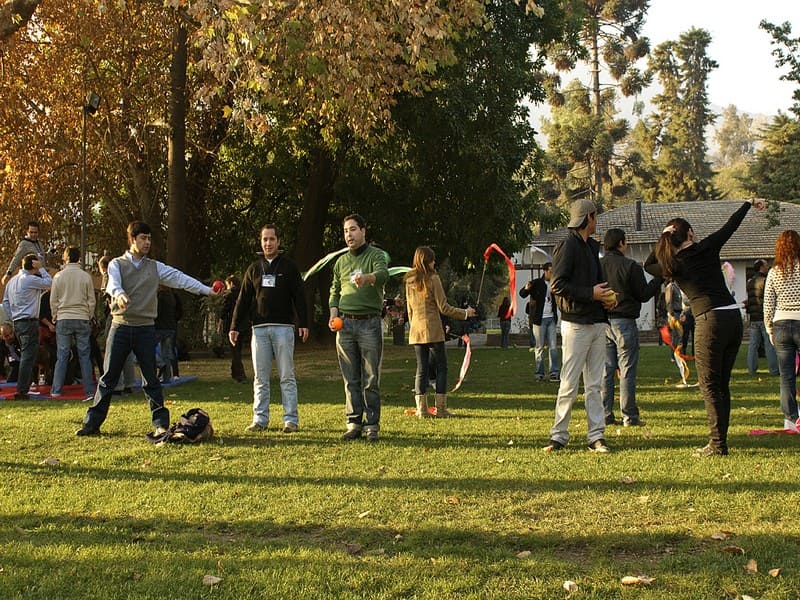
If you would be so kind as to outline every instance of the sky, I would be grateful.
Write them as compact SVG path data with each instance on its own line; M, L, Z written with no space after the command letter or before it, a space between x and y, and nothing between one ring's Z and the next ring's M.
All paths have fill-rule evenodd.
M792 103L792 93L797 84L779 80L782 71L776 68L769 34L758 27L762 18L779 25L788 20L792 25L792 37L800 37L800 0L759 0L755 2L748 0L651 0L643 34L650 38L652 48L667 40L677 40L680 34L694 27L706 29L713 39L707 54L720 65L709 75L708 88L711 104L722 109L732 103L742 112L772 116L780 110L787 112Z

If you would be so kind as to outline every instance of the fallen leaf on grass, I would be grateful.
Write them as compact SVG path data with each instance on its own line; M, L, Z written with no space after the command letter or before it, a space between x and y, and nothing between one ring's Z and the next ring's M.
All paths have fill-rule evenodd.
M498 458L497 461L497 463L501 464L505 462L505 459L503 458Z
M358 518L361 519L362 519L370 515L372 511L368 510L358 514Z
M740 547L731 545L723 548L722 547L722 551L729 554L738 555L744 555L745 553L744 549Z
M172 400L167 400L163 403L166 405L173 405L176 403Z
M741 597L741 600L754 600L756 599L751 596L743 594Z
M640 504L645 504L649 502L649 496L645 495L643 496L639 496L637 499Z
M53 457L48 457L38 464L42 465L55 466L59 465L61 461L57 458Z
M357 554L362 551L362 546L359 544L355 543L349 544L351 543L345 543L345 548L348 554L353 555Z
M626 576L621 579L621 584L627 586L635 586L639 585L648 586L654 581L654 579L643 575L637 576Z
M518 558L523 559L530 557L531 553L531 551L526 550L520 552L516 555Z
M216 576L210 575L205 575L202 580L202 584L208 586L212 586L221 582L222 578Z
M378 467L377 471L383 473L387 472L387 467L382 465Z
M747 563L744 568L747 573L750 574L757 574L758 572L758 568L757 561L754 559L750 559Z
M152 465L152 460L148 459L142 463L143 468L144 467L147 467Z
M402 541L404 538L402 534L397 534L394 536L394 540L397 541Z
M217 563L218 569L222 572L224 573L225 571L221 559L219 559Z
M446 499L447 504L457 505L461 502L460 501L457 496L451 496Z
M772 577L779 577L781 572L781 568L775 568L770 570L769 569L768 574Z
M712 540L721 541L725 540L729 537L730 533L728 532L719 531L714 533L710 536Z
M570 580L566 580L563 584L563 588L568 592L570 593L574 592L578 590L578 585L574 582Z
M636 483L638 481L634 478L629 476L625 476L619 480L621 483L629 485L630 484Z
M514 445L514 441L513 440L509 440L507 444L509 446L510 446Z
M223 457L219 455L216 455L211 457L207 460L212 461L219 461L223 460Z

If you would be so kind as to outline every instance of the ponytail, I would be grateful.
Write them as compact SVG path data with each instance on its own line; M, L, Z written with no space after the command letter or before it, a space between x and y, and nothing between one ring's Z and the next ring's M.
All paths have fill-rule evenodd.
M679 218L674 218L668 222L656 244L655 255L658 262L661 267L664 278L669 279L673 279L678 269L678 264L676 256L678 250L681 246L688 238L688 234L691 226L685 219Z

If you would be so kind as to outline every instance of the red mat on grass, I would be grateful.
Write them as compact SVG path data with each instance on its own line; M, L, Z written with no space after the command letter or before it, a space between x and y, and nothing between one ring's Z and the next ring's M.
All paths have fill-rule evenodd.
M63 400L80 401L85 399L86 395L81 384L69 385L63 387L61 396L55 398L50 395L50 386L32 386L29 394L30 400ZM16 383L0 382L0 401L5 400L13 400L16 389ZM166 388L170 387L191 381L197 380L198 376L182 376L177 380L161 385ZM133 392L141 392L141 382L137 380L137 385L133 388Z

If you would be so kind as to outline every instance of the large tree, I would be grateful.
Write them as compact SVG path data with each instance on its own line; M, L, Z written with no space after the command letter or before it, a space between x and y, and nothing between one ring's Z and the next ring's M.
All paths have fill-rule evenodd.
M782 80L791 81L799 85L793 92L794 104L790 110L798 117L800 117L800 37L791 37L792 27L788 21L780 25L776 25L763 19L759 26L771 35L773 48L772 53L775 58L776 66L780 68L788 67L788 71L779 76Z
M624 96L638 95L651 81L650 73L638 69L637 62L649 54L649 39L640 35L649 5L649 0L582 0L574 3L574 7L582 17L580 35L584 45L584 51L576 55L562 41L554 45L554 63L559 70L573 70L578 59L582 60L589 66L590 80L587 89L595 118L581 137L593 134L596 140L593 145L600 149L609 146L618 131L618 123L614 116L616 112L614 105L616 95L603 92L610 89L617 90ZM610 165L612 151L598 151L593 154L589 163L591 184L589 193L601 211L605 202L604 184L611 181ZM556 105L565 101L565 95L557 92L552 95L552 100ZM569 93L577 93L573 88Z
M800 202L800 120L781 113L763 128L759 137L760 147L750 166L746 186L754 195L773 201L781 201ZM777 203L772 203L771 207L777 207Z
M656 110L648 121L648 128L655 141L656 177L658 181L658 200L664 202L674 202L711 199L715 194L711 181L712 173L707 156L706 129L713 123L715 116L710 109L707 87L709 73L719 65L706 54L711 41L711 35L703 29L693 28L681 35L677 41L667 41L656 47L650 59L650 67L657 77L663 90L652 99Z

